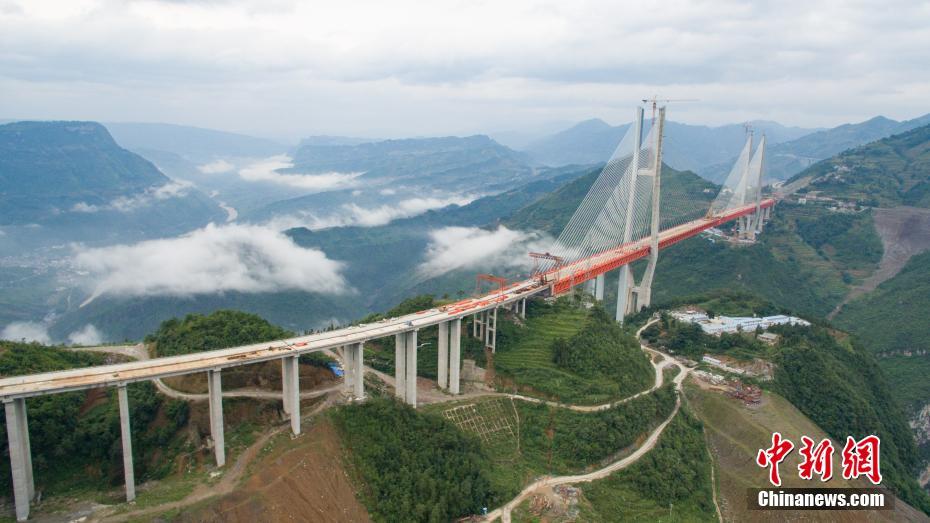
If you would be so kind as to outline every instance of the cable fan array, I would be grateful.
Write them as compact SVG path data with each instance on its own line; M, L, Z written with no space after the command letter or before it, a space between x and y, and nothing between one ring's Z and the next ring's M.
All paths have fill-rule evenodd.
M624 243L647 237L651 218L651 204L653 180L651 176L636 176L636 172L653 170L655 165L655 136L651 129L636 151L636 133L641 131L635 125L631 125L626 134L560 235L553 245L551 252L560 256L565 263L571 263ZM555 262L549 262L543 269L553 268Z
M737 160L727 177L722 188L713 202L708 213L710 215L719 215L754 202L758 200L761 192L763 160L765 145L765 136L761 138L760 142L754 153L752 153L752 135L749 135L743 148Z

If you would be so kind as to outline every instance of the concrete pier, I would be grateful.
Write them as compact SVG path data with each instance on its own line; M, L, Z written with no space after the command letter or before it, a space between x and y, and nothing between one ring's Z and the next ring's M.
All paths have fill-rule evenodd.
M485 347L491 348L492 353L496 353L496 338L497 316L498 308L496 307L485 312L486 318L484 327L484 339Z
M451 394L459 394L460 390L461 342L461 326L462 322L461 317L451 321L450 335L449 366L449 378L448 389Z
M632 288L634 284L632 272L628 264L619 268L618 289L616 314L615 318L617 322L622 324L625 315L632 312L634 296Z
M290 409L286 411L289 415L293 435L299 435L301 431L300 422L300 398L299 375L299 361L298 356L289 356L282 359L282 364L284 371L284 397L283 401Z
M438 379L438 387L441 389L447 389L449 385L449 377L448 373L449 369L449 321L438 324L438 365L437 369Z
M364 343L357 343L351 347L354 354L353 359L354 391L353 395L355 400L361 400L365 398L364 387Z
M344 381L345 391L351 395L353 393L355 384L355 349L354 345L347 345L340 348L343 360L344 374Z
M22 397L4 401L12 476L16 518L18 522L28 519L30 508L30 502L34 496L34 483L26 408L25 401Z
M599 274L595 279L595 287L594 296L597 301L603 301L604 297L605 289L605 274Z
M121 435L126 496L127 503L133 501L136 496L135 489L131 431L127 387L124 385L118 387L118 398L120 418Z
M417 404L417 330L411 330L406 333L406 345L405 343L406 362L405 366L406 370L406 393L405 398L407 403L415 408Z
M406 333L400 333L395 335L395 396L403 401L406 401Z
M285 414L290 414L291 410L290 403L291 395L289 389L290 383L288 371L288 358L282 358L281 362L282 370L282 407Z
M211 435L213 440L217 467L221 467L225 465L225 449L224 428L222 399L221 370L217 369L207 371L208 381L208 388L209 406L211 429Z

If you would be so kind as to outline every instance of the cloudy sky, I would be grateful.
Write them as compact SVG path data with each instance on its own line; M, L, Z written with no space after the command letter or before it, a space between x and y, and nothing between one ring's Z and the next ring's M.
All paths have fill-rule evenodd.
M930 111L930 3L917 1L812 1L730 2L726 0L641 2L603 1L417 1L175 0L0 0L0 118L87 119L110 121L157 121L196 125L289 139L316 133L386 137L552 129L555 125L598 116L614 124L625 121L637 100L655 93L667 98L698 98L701 102L676 104L669 117L691 123L721 124L761 118L802 126L830 126L882 114L901 120Z

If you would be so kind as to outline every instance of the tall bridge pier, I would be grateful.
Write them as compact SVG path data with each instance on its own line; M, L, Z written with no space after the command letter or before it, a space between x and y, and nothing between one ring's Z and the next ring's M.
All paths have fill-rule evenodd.
M29 502L35 497L35 489L25 399L21 398L4 400L5 414L15 502L15 509L17 520L22 521L28 518L29 512Z
M659 250L660 201L662 158L662 135L664 130L665 108L659 108L654 131L655 143L651 168L643 169L639 168L642 143L643 108L638 107L635 113L634 126L634 141L631 173L632 181L627 203L624 231L624 243L630 242L634 227L633 219L635 190L639 178L651 178L652 182L650 214L650 242L647 268L639 284L635 284L630 264L623 265L619 270L619 276L616 315L616 321L622 324L625 315L637 312L651 303L651 287Z
M458 394L460 390L461 348L461 318L438 324L438 387L453 394Z

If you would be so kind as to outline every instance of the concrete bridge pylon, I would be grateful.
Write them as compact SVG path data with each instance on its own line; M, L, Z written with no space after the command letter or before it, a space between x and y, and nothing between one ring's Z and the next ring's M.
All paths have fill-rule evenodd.
M662 145L665 116L665 107L659 107L652 132L655 142L652 151L653 156L650 167L642 170L639 166L642 142L643 109L639 106L634 113L634 139L632 167L633 178L625 219L623 243L627 243L632 239L631 235L635 229L633 211L635 207L633 200L638 178L651 178L652 183L649 228L651 239L647 267L638 285L636 284L629 264L623 265L619 270L616 321L622 324L625 315L637 312L651 303L651 288L659 251L659 238L661 191Z

